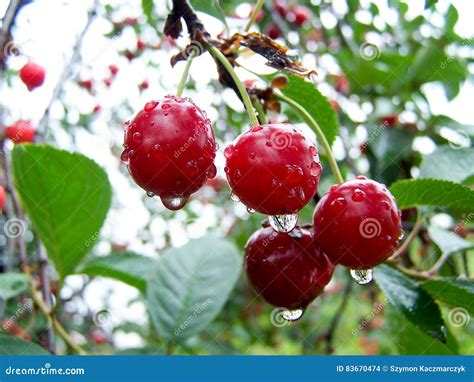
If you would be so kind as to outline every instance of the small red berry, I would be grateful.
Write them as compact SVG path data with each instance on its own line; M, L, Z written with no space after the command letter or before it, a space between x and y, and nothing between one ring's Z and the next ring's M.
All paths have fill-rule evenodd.
M97 113L101 110L101 106L99 105L95 105L93 109L93 113Z
M390 115L386 115L379 118L380 123L388 127L394 127L397 125L398 121L398 116L394 114Z
M216 145L211 124L205 113L191 101L183 98L172 96L167 96L162 100L148 102L131 122L126 124L124 148L121 159L127 164L132 177L139 186L146 190L149 196L158 195L166 207L173 210L182 208L191 194L197 191L208 178L213 178L216 174L216 168L213 162L215 157Z
M117 66L113 64L111 64L110 66L109 64L109 69L112 76L118 75L116 74L120 71L119 70L118 66Z
M0 210L4 210L3 209L5 203L6 197L6 192L4 188L5 187L0 186Z
M93 85L93 81L89 79L90 80L77 81L78 85L83 88L90 92L92 91Z
M35 135L35 129L30 121L21 120L6 128L5 133L6 137L15 143L30 143L34 141Z
M312 14L311 10L307 7L303 5L297 5L289 12L287 16L289 20L293 22L298 26L300 27L308 23L312 16Z
M226 165L225 171L233 193L249 208L268 215L280 215L296 213L307 204L316 193L322 169L320 163L316 147L290 124L270 124L254 127L237 137L235 141L225 149Z
M316 241L323 251L334 264L340 264L353 269L369 269L379 264L388 258L395 250L402 235L400 212L393 196L384 185L364 177L359 177L330 188L329 192L323 196L314 211L314 229Z
M128 61L132 61L136 57L135 53L134 53L129 50L127 50L123 53L124 55L128 60Z
M112 85L113 79L111 78L106 78L105 80L104 78L104 83L107 88L108 88Z
M138 37L136 46L138 51L142 51L146 48L146 44L140 37L139 39Z
M275 3L275 9L279 14L281 17L286 18L288 11L287 5L285 0L276 0Z
M139 88L140 90L144 90L149 88L149 84L147 80L144 80L143 82L139 84Z
M249 282L258 294L266 301L274 306L286 308L290 310L297 309L305 309L317 296L321 294L324 288L330 281L333 273L334 267L329 260L317 246L310 232L298 227L289 233L276 232L272 228L268 227L259 230L252 235L246 244L244 265Z
M281 36L281 32L279 28L275 25L273 24L269 24L265 29L265 34L269 37L274 40L280 37Z
M40 86L44 83L45 77L45 69L41 66L31 61L23 66L19 73L21 79L28 89L30 91Z
M106 337L102 331L97 329L96 329L92 332L91 336L94 342L98 345L102 345L106 343Z
M346 95L349 94L350 88L350 84L348 80L345 76L336 76L334 77L336 81L335 88L338 92Z

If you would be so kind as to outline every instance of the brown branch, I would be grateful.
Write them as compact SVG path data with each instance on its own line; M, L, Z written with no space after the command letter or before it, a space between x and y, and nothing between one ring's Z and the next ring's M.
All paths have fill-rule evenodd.
M12 25L14 24L14 21L22 4L21 5L21 0L11 0L8 6L5 14L2 20L2 28L0 32L0 69L5 70L6 68L6 63L5 61L6 57L5 52L5 48L11 39L11 35L10 34Z

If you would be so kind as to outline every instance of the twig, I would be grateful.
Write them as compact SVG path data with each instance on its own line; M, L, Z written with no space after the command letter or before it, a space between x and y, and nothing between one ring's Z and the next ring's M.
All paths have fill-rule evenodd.
M340 305L339 306L333 317L329 327L325 335L326 343L326 354L330 354L334 351L332 344L335 332L348 302L350 293L351 293L353 284L352 280L349 279L345 287Z
M8 42L10 38L10 32L16 16L21 5L21 0L11 0L8 6L5 14L2 20L2 28L0 34L0 69L6 69L5 61L6 57L5 52L5 47Z
M470 276L469 269L468 261L467 259L467 255L466 251L463 251L461 254L464 270L465 276L468 277Z
M45 305L51 311L51 294L48 261L44 248L40 240L37 240L38 256L39 268L40 266L39 273L41 284L42 294ZM51 353L55 354L56 350L55 347L55 343L54 332L52 327L48 327L46 334L47 341L46 345L48 349Z
M417 236L418 233L421 228L426 215L422 214L419 213L417 220L410 233L402 244L394 253L390 258L390 260L394 260L400 256L405 253L413 239Z
M38 124L38 134L43 138L46 131L46 127L49 119L50 111L53 103L60 95L66 82L72 74L75 64L79 61L83 40L89 29L95 17L99 1L95 0L93 8L89 13L87 22L84 28L78 37L74 46L72 55L69 61L65 66L56 86L53 91L51 98Z

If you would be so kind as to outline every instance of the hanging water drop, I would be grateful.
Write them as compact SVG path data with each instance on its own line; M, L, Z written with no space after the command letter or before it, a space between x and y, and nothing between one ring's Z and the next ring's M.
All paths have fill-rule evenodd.
M352 278L359 284L363 285L367 284L371 282L373 277L373 270L371 269L351 269L350 272Z
M139 132L135 132L134 134L133 132L132 140L137 143L141 143L142 141L142 134Z
M147 103L146 103L144 107L144 111L148 112L154 109L158 104L158 102L156 101L151 101Z
M124 164L128 164L129 160L129 154L128 150L124 150L121 155L121 160Z
M146 195L151 198L155 196L155 194L153 192L149 191L148 192L147 190Z
M247 207L247 212L250 214L252 214L256 212L255 209L251 208L252 207Z
M175 211L181 209L185 205L189 198L189 196L183 196L179 197L161 197L161 200L164 206L168 209Z
M282 316L285 320L290 321L295 321L299 320L302 316L304 312L302 309L296 309L294 310L286 310L282 312Z
M269 218L270 224L275 231L280 232L288 232L292 231L295 227L297 223L298 219L298 214L287 214L285 215L281 215L269 216Z
M240 202L240 199L235 193L231 192L230 195L230 199L234 202L236 203Z

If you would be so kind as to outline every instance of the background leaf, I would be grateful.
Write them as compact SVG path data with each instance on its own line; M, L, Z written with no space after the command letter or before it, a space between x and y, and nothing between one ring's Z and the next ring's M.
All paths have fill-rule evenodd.
M28 342L16 337L5 335L0 335L0 355L52 355L43 348L36 344L32 342Z
M456 149L449 146L439 146L434 152L424 158L420 168L420 178L431 178L449 180L455 182L462 182L474 174L474 148L460 148Z
M12 153L12 161L15 185L27 213L47 250L48 256L53 262L58 273L63 277L73 272L77 265L98 239L100 231L111 203L111 189L107 175L94 161L78 153L71 153L44 145L16 145Z
M390 186L390 190L396 198L399 207L402 209L418 206L431 206L450 207L468 212L474 211L474 191L467 187L461 184L443 180L433 179L417 179L401 180L394 183Z
M215 318L222 308L234 286L240 273L241 261L235 246L226 240L211 236L207 236L201 239L193 240L183 247L170 249L162 255L159 261L153 269L147 290L147 301L153 323L162 339L166 341L181 342L200 331Z
M113 253L107 256L101 257L93 257L87 260L80 270L80 272L91 276L109 277L123 282L144 292L146 289L146 281L147 275L153 267L156 261L148 257L143 256L130 252L124 252L120 253Z
M6 300L16 296L28 289L28 286L30 281L30 277L27 274L9 272L11 273L0 274L0 299Z
M447 304L456 307L464 307L472 314L474 314L474 282L469 280L455 279L434 279L423 282L421 286L435 298L440 300Z
M444 343L446 339L443 329L444 325L439 307L434 301L429 294L416 283L398 271L386 265L381 265L376 268L374 272L374 278L380 288L394 307L407 319L424 332Z
M434 242L440 249L443 253L447 254L451 254L460 251L469 249L474 247L474 243L465 240L459 236L454 233L444 229L435 226L431 226L428 228L428 232L431 238Z

